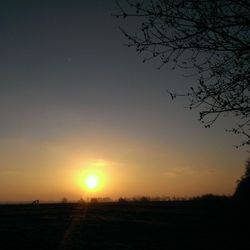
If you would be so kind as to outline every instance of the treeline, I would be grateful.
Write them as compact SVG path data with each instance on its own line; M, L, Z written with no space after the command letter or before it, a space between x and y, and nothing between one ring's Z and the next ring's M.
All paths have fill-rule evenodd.
M178 202L199 201L223 201L230 200L234 197L231 196L221 195L208 194L204 194L204 195L192 197L180 197L172 196L174 197L166 196L145 196L125 197L120 197L117 199L113 199L109 197L94 197L87 200L81 198L78 202L81 203L107 203L111 202L124 203L140 203L161 202ZM64 202L65 204L65 199Z

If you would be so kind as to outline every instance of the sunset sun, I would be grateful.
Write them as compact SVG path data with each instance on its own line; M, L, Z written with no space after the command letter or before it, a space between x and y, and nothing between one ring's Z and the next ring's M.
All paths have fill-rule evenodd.
M98 185L98 177L94 175L90 175L86 177L85 181L85 185L86 185L88 189L95 189Z
M77 184L80 189L87 193L89 192L94 193L98 193L102 192L105 188L107 183L106 184L107 176L107 171L105 170L107 165L107 162L103 160L102 161L98 160L93 160L85 162L86 166L83 165L79 170L75 172L75 176Z

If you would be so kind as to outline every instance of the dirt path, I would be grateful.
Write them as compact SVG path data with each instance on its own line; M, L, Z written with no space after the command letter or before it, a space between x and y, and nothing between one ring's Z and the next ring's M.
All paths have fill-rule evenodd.
M64 236L60 244L59 250L65 250L72 249L73 242L75 237L74 237L76 232L79 227L84 221L85 220L88 208L88 204L79 204L74 210L71 216L71 221L68 228L67 229L64 234Z

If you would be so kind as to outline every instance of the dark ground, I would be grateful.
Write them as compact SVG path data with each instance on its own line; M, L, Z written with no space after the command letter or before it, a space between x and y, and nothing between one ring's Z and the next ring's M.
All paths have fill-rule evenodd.
M0 205L0 250L11 249L35 249L53 250L60 249L105 249L138 249L161 249L172 250L183 249L198 250L209 249L213 250L222 249L246 250L250 249L250 210L242 208L231 202L196 202L170 202L126 203L122 204L114 203L81 205L77 204L50 204L28 205Z

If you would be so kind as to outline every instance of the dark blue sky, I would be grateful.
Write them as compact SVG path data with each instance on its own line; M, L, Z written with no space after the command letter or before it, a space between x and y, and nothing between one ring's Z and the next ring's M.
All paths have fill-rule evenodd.
M51 4L48 0L39 4L28 1L23 4L7 4L2 7L1 20L2 24L1 35L2 58L0 68L2 104L3 112L20 119L20 123L26 127L25 118L32 119L29 123L33 123L37 119L45 119L45 123L54 121L45 117L51 114L54 118L61 115L66 117L67 113L83 116L90 120L100 119L118 126L135 121L136 126L140 123L147 123L155 117L156 121L166 112L164 106L171 104L165 92L167 84L173 86L176 82L176 76L168 71L167 81L159 76L165 76L164 72L157 72L155 65L142 65L140 58L122 44L126 41L118 30L119 23L115 18L111 17L111 13L116 11L116 7L113 1L99 1L84 3L77 1L73 5L66 1L60 1L56 4ZM11 128L10 124L6 116L6 127ZM148 120L146 113L151 114L152 118ZM16 122L10 123L17 127Z
M181 76L184 72L170 70L166 67L160 70L156 69L159 62L142 63L142 58L133 50L122 45L127 42L117 27L126 23L111 16L117 9L114 1L93 0L95 1L6 1L0 4L0 131L1 144L0 148L6 151L7 155L0 155L0 171L5 172L10 168L18 172L20 151L17 141L25 145L22 170L30 173L30 169L35 167L34 161L46 161L48 155L39 155L39 141L48 149L54 145L72 145L68 151L75 150L84 155L83 159L94 158L103 159L107 161L122 161L125 166L129 164L146 172L140 176L146 179L153 167L158 175L170 168L200 169L216 169L215 175L221 174L226 186L216 190L221 193L225 192L230 193L235 185L235 180L242 174L246 152L235 150L231 145L238 143L237 138L224 132L224 128L231 127L229 119L218 122L212 129L206 129L197 121L198 113L184 108L188 101L181 98L172 103L165 90L169 89L186 90L195 79ZM29 159L29 146L35 149L37 158ZM7 158L16 154L16 162L10 163ZM201 188L204 192L215 191L210 186ZM130 22L126 28L134 30L136 23ZM179 187L175 194L183 195L184 191ZM193 187L189 194L200 193ZM168 154L161 159L155 160L163 154ZM48 163L53 170L54 159L52 163ZM131 151L127 152L127 147L132 147ZM78 138L88 138L82 141ZM38 170L44 168L41 164ZM208 181L214 178L209 176ZM94 153L90 153L92 147ZM171 189L173 195L175 189Z

